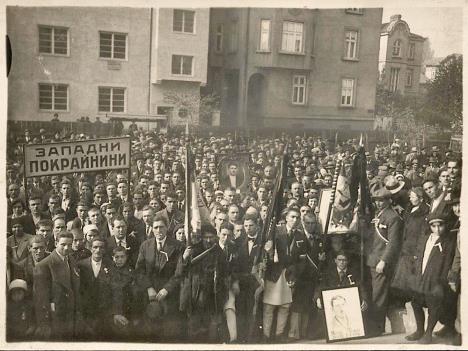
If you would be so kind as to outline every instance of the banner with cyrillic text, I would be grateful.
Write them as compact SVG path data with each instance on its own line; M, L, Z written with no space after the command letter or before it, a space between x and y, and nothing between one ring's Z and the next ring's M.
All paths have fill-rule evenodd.
M25 165L25 177L30 177L92 171L130 168L130 138L115 138L92 140L45 144L24 144Z

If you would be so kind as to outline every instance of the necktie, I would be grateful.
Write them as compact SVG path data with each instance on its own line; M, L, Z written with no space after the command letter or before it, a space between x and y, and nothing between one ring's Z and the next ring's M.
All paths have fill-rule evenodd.
M256 238L257 237L252 237L248 236L248 241L251 242L255 242Z
M162 247L162 243L159 241L157 241L157 250L160 251L161 251Z
M340 284L342 284L345 278L345 272L341 270L340 269L339 274Z
M121 240L118 240L118 246L123 247L122 242Z
M147 226L147 228L146 232L147 236L149 236L151 231L151 227L149 226Z

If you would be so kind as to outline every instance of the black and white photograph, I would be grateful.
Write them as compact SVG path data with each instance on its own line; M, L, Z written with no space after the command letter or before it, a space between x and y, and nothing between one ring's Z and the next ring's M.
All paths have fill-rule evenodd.
M463 321L461 256L464 240L460 233L462 188L463 108L463 28L467 23L463 0L401 2L377 1L341 2L267 3L251 0L241 3L161 1L91 2L13 0L0 7L5 44L3 147L0 166L5 166L4 243L5 290L0 309L5 317L0 337L3 348L63 349L104 347L133 349L192 348L212 349L357 347L411 349L427 345L445 349L468 345Z
M349 287L322 291L322 295L327 331L327 336L329 341L334 341L357 338L366 336L361 311L361 305L358 287L354 286L355 287Z

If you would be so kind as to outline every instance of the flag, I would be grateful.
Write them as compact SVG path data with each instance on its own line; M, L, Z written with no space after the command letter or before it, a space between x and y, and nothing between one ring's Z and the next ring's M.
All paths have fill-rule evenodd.
M184 226L187 243L191 243L191 233L200 230L202 225L210 223L209 211L195 178L194 158L189 145L187 143L185 158L186 156L185 179L186 186L185 209L185 221Z
M350 187L350 195L353 208L359 200L360 207L359 209L361 214L371 213L372 209L372 204L369 189L366 170L367 166L367 160L365 155L365 151L364 147L360 146L354 158L353 163L351 174Z

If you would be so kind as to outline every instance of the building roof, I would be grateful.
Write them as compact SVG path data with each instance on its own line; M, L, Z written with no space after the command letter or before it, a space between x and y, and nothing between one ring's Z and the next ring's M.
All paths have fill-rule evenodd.
M384 23L381 26L381 34L392 34L392 33L397 26L397 25L402 24L404 25L408 34L411 39L418 40L425 40L426 38L420 35L413 33L411 33L409 26L407 22L401 19L403 17L402 16L398 14L396 15L392 15L390 18L390 22Z

